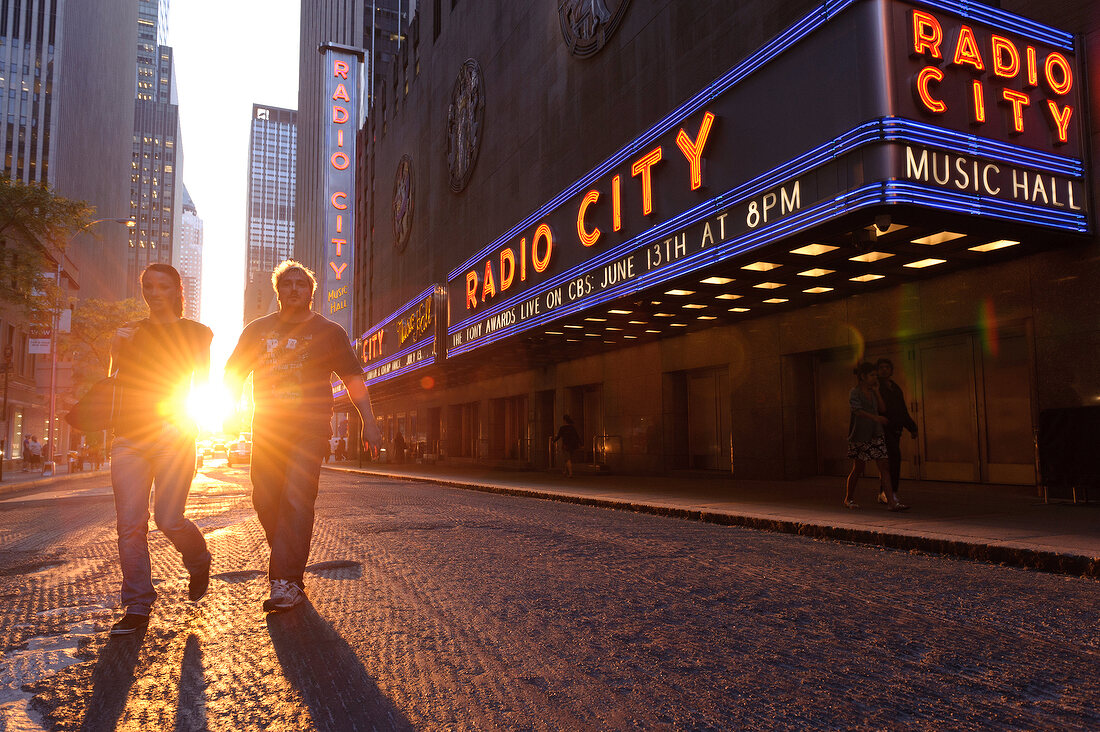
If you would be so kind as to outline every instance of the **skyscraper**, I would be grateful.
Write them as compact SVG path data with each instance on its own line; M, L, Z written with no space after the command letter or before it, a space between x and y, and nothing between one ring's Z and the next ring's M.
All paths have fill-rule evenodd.
M197 321L200 317L201 309L202 259L203 251L203 221L198 215L195 205L188 193L186 187L182 186L183 195L182 216L180 231L179 269L184 290L184 316Z
M297 112L293 110L254 104L249 140L248 209L244 320L246 324L255 318L274 311L273 293L270 284L270 274L276 264L295 255L295 232L294 209L296 197L297 133Z
M172 49L162 43L167 34L168 0L139 0L139 6L131 172L131 215L137 224L131 231L126 283L130 297L138 297L137 276L148 263L161 262L179 266L179 232L182 215L182 171L183 159Z

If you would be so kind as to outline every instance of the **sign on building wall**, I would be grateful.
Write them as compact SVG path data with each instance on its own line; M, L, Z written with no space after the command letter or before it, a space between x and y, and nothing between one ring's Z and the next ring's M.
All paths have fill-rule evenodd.
M341 325L348 334L352 332L355 224L354 217L356 133L359 119L360 69L362 51L349 47L324 43L319 49L324 55L324 130L323 219L324 263L321 274L323 300L319 310L327 317Z
M441 322L439 315L441 306L444 302L442 287L434 287L423 292L359 338L357 342L360 359L364 367L364 376L368 384L388 379L436 363L437 354L437 331Z
M448 274L447 354L451 357L796 235L857 210L906 206L924 216L949 213L1073 234L1089 232L1083 85L1079 49L1072 35L993 8L936 0L842 0L819 8L634 139Z

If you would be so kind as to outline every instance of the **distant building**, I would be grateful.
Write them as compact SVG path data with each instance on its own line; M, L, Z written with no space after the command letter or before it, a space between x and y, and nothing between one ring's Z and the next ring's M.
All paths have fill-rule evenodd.
M297 112L292 110L254 104L249 141L248 199L244 323L274 311L270 274L278 263L295 255L295 231L294 210L296 194L297 130Z
M203 221L198 215L197 210L184 185L180 235L179 260L178 269L180 273L184 290L184 317L199 321L201 313L201 297L203 242Z
M0 173L22 181L48 183L59 195L92 203L96 218L126 217L130 192L124 176L130 164L133 111L134 57L132 51L136 42L136 9L132 0L98 0L94 3L41 0L34 2L4 2L0 8L0 139L4 147ZM0 306L0 346L13 346L13 369L9 376L7 413L0 427L7 460L20 457L22 436L48 437L49 354L30 354L30 327L22 310ZM116 298L124 296L117 285L126 260L127 234L123 226L103 221L90 232L73 237L62 265L62 286L76 297ZM59 414L66 404L67 364L58 369ZM52 436L59 451L68 444L68 429L54 429Z

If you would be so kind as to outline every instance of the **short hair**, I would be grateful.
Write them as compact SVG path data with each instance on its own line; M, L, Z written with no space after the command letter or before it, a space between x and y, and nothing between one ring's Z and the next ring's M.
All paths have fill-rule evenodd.
M862 380L868 373L876 372L876 368L869 362L864 361L860 363L853 369L853 373L857 378Z
M300 262L288 258L276 266L271 275L271 283L274 291L277 293L278 289L278 283L287 272L292 271L298 271L305 275L310 281L312 286L312 292L315 294L317 286L317 280L314 272Z
M145 279L147 273L152 272L158 272L166 275L170 277L176 290L177 296L173 308L177 317L182 317L184 304L184 299L182 281L180 274L172 265L158 262L154 262L147 265L142 272L139 278L140 283L143 288Z
M880 366L884 364L889 365L893 370L893 364L890 359L885 357L880 357L875 363L876 370Z

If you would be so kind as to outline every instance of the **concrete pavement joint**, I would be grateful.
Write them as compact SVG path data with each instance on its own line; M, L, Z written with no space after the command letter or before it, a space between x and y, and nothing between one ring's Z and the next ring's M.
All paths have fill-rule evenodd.
M844 527L823 523L767 518L745 514L698 510L650 503L587 496L427 476L324 465L326 470L441 485L466 490L560 502L731 526L874 546L903 551L918 551L995 564L1053 573L1100 579L1100 558L1054 552L1037 549L932 537L906 533Z

